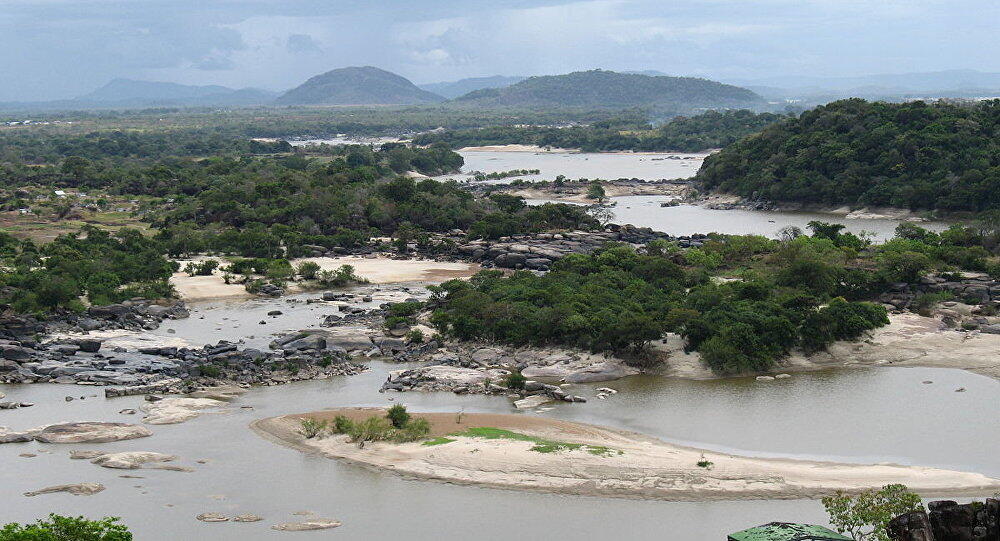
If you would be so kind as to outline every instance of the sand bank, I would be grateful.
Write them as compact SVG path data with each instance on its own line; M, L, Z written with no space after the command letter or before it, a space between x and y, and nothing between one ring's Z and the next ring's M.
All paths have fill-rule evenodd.
M335 270L344 265L352 265L355 269L355 274L368 280L374 284L382 284L412 282L421 283L437 283L454 278L468 277L478 272L479 268L477 264L457 262L441 262L430 260L395 260L385 256L372 258L346 256L333 258L323 257L297 259L290 261L294 267L305 261L314 261L324 270ZM217 269L211 276L190 276L183 272L175 273L170 280L181 299L189 302L218 299L251 297L242 284L226 284L223 279L223 273ZM292 293L303 291L298 284L290 283L287 292ZM221 266L226 264L223 258L214 258L220 261ZM180 261L182 269L188 261ZM198 258L200 260L213 258Z
M921 467L887 464L865 465L798 460L753 458L683 447L638 434L615 429L523 415L463 414L460 421L455 413L412 414L432 422L432 437L450 434L471 427L493 427L556 441L606 447L614 452L598 455L583 449L545 453L532 450L533 442L504 439L487 439L452 436L453 441L441 445L370 443L360 448L341 435L307 440L298 433L302 417L331 419L340 413L358 419L383 412L376 409L347 408L307 414L282 416L255 421L250 427L265 438L294 448L416 478L484 486L582 495L692 501L747 499L788 499L817 498L837 491L854 492L900 482L926 497L990 495L1000 487L1000 481L977 474ZM698 467L699 460L712 462L711 468Z
M879 366L927 367L962 369L1000 380L1000 335L975 332L963 333L947 327L939 319L910 313L889 314L890 324L871 332L867 338L854 342L841 341L830 345L827 350L810 355L798 352L778 363L771 373L812 371L840 367ZM689 379L714 379L718 377L702 363L697 352L685 353L683 340L678 335L668 335L667 339L652 345L660 354L664 362L656 371L659 375Z

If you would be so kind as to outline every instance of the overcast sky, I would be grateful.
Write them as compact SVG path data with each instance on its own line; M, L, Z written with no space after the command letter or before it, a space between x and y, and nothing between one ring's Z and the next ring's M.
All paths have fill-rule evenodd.
M1000 71L997 31L1000 24L1000 2L993 0L603 0L588 1L501 0L0 0L0 100L41 100L79 96L116 77L285 90L320 72L349 65L375 65L422 83L476 76L553 74L583 69L657 70L672 74L727 79L762 78L777 75L850 75L939 70L957 68Z

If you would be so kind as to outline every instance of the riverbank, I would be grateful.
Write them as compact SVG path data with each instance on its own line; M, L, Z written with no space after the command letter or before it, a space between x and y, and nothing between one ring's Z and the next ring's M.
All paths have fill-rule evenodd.
M930 468L887 464L864 465L800 460L753 458L674 445L643 435L611 428L522 415L433 413L412 415L430 421L432 445L419 442L402 444L369 442L362 449L342 436L306 439L298 432L302 418L332 420L337 414L359 419L384 413L379 409L345 408L312 413L275 417L254 421L250 427L262 437L293 448L415 478L489 487L596 496L686 501L819 498L839 490L853 493L891 483L902 483L923 496L983 496L1000 489L1000 481L978 474ZM526 437L517 439L472 437L468 435L454 435L476 427L489 427ZM539 451L536 440L584 447Z
M365 257L353 256L341 257L314 257L291 260L291 264L295 267L306 261L316 262L322 270L335 270L344 265L354 266L355 274L373 284L384 284L414 282L439 283L454 278L463 278L471 276L479 270L479 264L462 262L448 262L420 259L396 259L386 256ZM191 276L183 272L176 273L169 279L181 299L191 302L219 299L229 299L248 298L254 296L247 292L243 284L226 284L222 272L218 271L208 276ZM304 291L298 284L291 283L285 293L291 294ZM216 259L220 258L202 257L197 260ZM182 268L188 261L181 261Z
M595 204L595 200L587 197L590 183L566 183L560 187L550 184L542 186L535 185L527 187L503 190L512 195L531 200L551 200L557 202L588 204ZM688 192L689 187L686 183L664 182L602 181L601 184L607 197L638 196L669 196L682 197Z

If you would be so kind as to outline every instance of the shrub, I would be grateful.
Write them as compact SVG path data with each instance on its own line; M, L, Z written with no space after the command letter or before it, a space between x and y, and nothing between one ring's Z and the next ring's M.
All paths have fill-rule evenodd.
M319 420L309 418L301 420L301 428L300 433L308 439L320 437L326 432L329 427L328 421L324 420Z
M408 341L415 344L424 343L425 339L423 332L419 329L412 329L405 336Z
M854 497L839 492L834 496L822 497L822 502L829 516L830 522L839 533L847 532L852 538L876 541L890 541L886 528L888 522L897 516L913 511L924 510L919 496L909 491L906 486L899 484L885 485L879 490L867 490Z
M311 280L316 279L317 275L322 268L317 263L310 261L306 261L299 265L296 272L303 280Z
M332 432L339 434L346 434L350 433L353 428L354 423L349 419L345 416L339 415L334 418Z
M400 429L405 428L410 419L410 415L408 414L405 405L397 404L389 408L386 417L392 424L395 428Z
M200 262L190 262L185 266L184 271L190 276L210 276L215 269L219 267L219 262L213 259Z
M505 376L504 383L507 388L514 390L522 390L524 389L527 378L521 374L520 370L513 370Z
M67 517L54 514L50 514L48 520L40 519L33 524L23 525L12 523L6 524L0 531L0 541L130 541L134 538L126 526L119 523L120 519L116 517L110 517L99 520L89 520L82 517Z
M219 367L212 364L204 364L199 367L200 372L202 376L216 378L220 377L221 373L221 369Z
M950 292L937 292L933 293L927 293L916 296L912 302L911 309L915 312L928 318L931 314L931 309L938 303L954 299L954 295Z

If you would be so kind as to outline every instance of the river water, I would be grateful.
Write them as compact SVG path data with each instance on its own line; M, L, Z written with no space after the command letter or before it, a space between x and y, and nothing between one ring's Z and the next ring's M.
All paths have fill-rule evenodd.
M257 418L349 405L382 406L392 397L416 411L517 412L507 398L430 393L382 394L377 391L389 372L402 366L373 360L366 374L249 390L227 413L205 415L181 425L153 426L154 437L99 445L8 444L0 446L0 485L4 504L2 520L27 521L49 513L122 516L140 539L266 539L295 535L352 539L433 539L474 537L478 539L549 539L555 534L582 539L723 539L727 532L775 520L825 522L821 505L815 501L653 502L539 494L410 480L287 449L256 436L246 425ZM557 404L542 412L528 413L637 431L674 442L750 455L863 462L893 462L960 469L1000 476L995 450L1000 443L1000 424L995 422L1000 382L958 370L913 368L857 368L796 375L788 380L758 382L750 378L719 381L690 381L638 376L609 384L621 393L584 404ZM254 346L271 339L268 333L313 324L333 308L278 299L197 304L190 319L170 322L145 338L190 337L193 342L253 336ZM136 417L117 413L141 405L142 397L63 399L101 393L99 388L70 385L0 386L8 399L36 403L30 408L0 411L0 425L22 429L52 422L82 420L138 422ZM196 473L149 470L113 471L67 457L71 449L159 451L181 456L180 464L196 467ZM343 527L328 533L292 534L270 531L269 524L302 519L291 514L306 510L345 522ZM21 493L50 485L98 481L109 488L95 496L46 495L27 499ZM199 523L194 517L201 512L254 513L266 518L262 523ZM263 330L250 325L275 307L285 312ZM571 392L593 398L601 384L576 385ZM119 478L124 473L142 476L140 480ZM20 453L36 453L36 458L21 458Z
M416 411L465 411L542 415L636 431L677 443L750 455L862 462L891 462L959 469L1000 477L1000 424L997 419L1000 382L964 371L926 368L859 368L799 374L788 380L758 382L750 378L700 382L638 376L609 384L621 393L584 404L559 404L540 412L517 412L506 398L429 393L378 394L387 372L402 366L370 360L370 370L361 375L251 389L226 413L205 415L181 425L154 426L151 438L97 445L8 444L0 446L0 521L29 521L53 512L94 517L120 515L140 540L330 538L358 540L525 539L722 540L729 532L772 521L826 523L822 506L816 501L665 502L568 496L490 489L410 480L285 448L260 438L246 427L253 419L341 406L383 406L392 397ZM264 346L274 332L315 326L333 307L270 299L203 303L193 306L191 319L169 322L139 339L203 342L241 339L249 346ZM772 234L785 224L803 227L810 219L838 220L828 215L711 210L687 206L661 208L662 197L617 197L616 220L679 234L709 232ZM467 155L467 170L542 169L542 176L670 178L698 167L679 160L652 160L646 155L608 155L505 153ZM139 422L137 417L117 413L141 405L142 397L64 401L64 396L102 395L99 388L61 385L0 386L7 399L36 403L30 408L0 411L0 424L17 430L54 422L82 420ZM179 464L195 467L194 473L149 470L113 471L67 457L71 449L155 451L180 455ZM269 530L271 523L304 520L291 513L307 510L345 523L332 531L297 534ZM27 498L21 493L50 485L100 481L108 490L93 496L49 495ZM263 522L207 524L194 519L201 512L252 513L265 517ZM896 224L889 221L842 220L854 230L868 229L886 235ZM576 385L571 392L592 398L604 384ZM281 309L284 315L268 319L267 311ZM126 473L142 479L119 478Z

